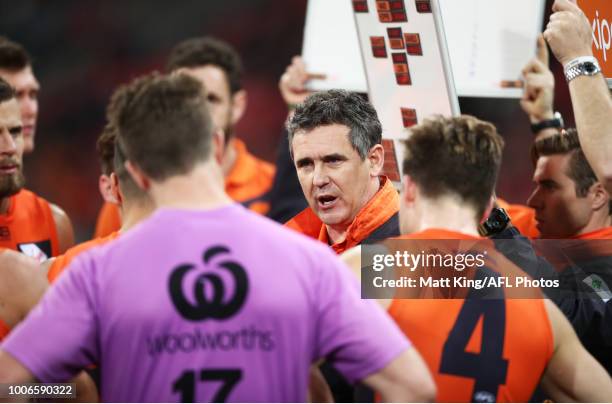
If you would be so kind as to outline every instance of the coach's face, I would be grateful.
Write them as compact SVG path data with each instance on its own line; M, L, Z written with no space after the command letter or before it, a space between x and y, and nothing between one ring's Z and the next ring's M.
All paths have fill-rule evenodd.
M24 150L24 142L23 127L19 103L14 97L13 99L0 103L0 198L8 197L18 192L24 186L24 178L22 172L22 158Z
M296 131L291 144L294 162L302 189L310 207L326 225L347 227L351 224L355 217L372 196L370 191L373 179L377 181L382 167L382 146L378 145L373 147L366 158L362 160L358 152L353 148L349 138L350 129L346 125L334 124L318 127L309 131Z

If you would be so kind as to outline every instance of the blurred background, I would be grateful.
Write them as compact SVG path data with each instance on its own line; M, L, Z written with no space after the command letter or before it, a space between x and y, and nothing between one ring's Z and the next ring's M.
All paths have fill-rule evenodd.
M276 85L292 56L300 53L307 0L174 0L110 0L99 2L88 0L0 0L0 33L24 45L33 57L35 73L42 86L35 151L24 162L28 188L64 208L73 221L78 242L90 238L102 200L97 187L99 171L95 142L104 124L104 109L110 95L116 86L151 70L162 70L171 46L191 36L212 35L231 43L242 56L245 67L245 86L249 94L249 106L236 131L237 136L244 139L252 153L273 162L287 111ZM522 112L517 100L460 98L461 111L495 123L506 140L506 148L497 194L511 202L524 204L531 191L532 165L528 155L532 140L528 119ZM557 81L555 108L563 114L567 125L574 125L568 90L559 65L551 60ZM548 0L546 22L553 0Z

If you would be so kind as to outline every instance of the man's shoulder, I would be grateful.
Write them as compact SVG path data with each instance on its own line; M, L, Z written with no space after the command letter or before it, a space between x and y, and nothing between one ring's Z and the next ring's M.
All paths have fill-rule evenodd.
M272 184L275 175L276 169L275 165L265 160L258 157L250 152L245 145L244 153L240 154L238 158L245 160L249 160L251 164L244 164L245 167L249 167L255 170L251 171L252 181L255 181L268 188L270 188Z
M293 250L294 248L312 250L326 249L324 245L288 229L281 225L269 219L250 211L239 204L235 203L212 211L158 211L152 216L121 235L120 240L105 243L103 247L93 246L98 255L135 252L145 248L149 250L154 249L158 242L163 241L165 248L175 242L183 242L178 238L185 237L194 238L194 233L185 234L185 228L181 223L200 223L189 228L191 232L196 231L202 233L202 240L216 234L220 237L228 237L238 243L243 242L255 245L283 247L279 252ZM219 230L219 234L215 229L215 225Z
M32 206L48 206L50 210L51 203L41 196L27 189L23 188L15 195L15 202L20 208L27 205Z
M250 216L258 228L266 230L270 237L288 246L291 245L311 251L323 251L327 250L331 251L328 246L316 240L321 227L322 223L310 208L306 208L305 210L283 225L263 216L251 212L245 209L244 212ZM311 226L316 227L316 233L313 238L306 229L301 227L310 221Z
M49 282L54 282L57 278L64 270L76 257L93 248L101 246L118 237L118 232L114 232L106 236L95 238L76 245L70 248L63 254L54 259L49 270L48 277Z
M306 207L303 211L299 213L284 224L284 226L297 232L306 235L310 237L317 238L321 230L323 223L315 213L310 207Z

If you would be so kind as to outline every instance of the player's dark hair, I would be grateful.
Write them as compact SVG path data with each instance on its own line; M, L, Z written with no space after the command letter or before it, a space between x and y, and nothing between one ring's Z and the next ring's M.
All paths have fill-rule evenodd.
M237 52L227 43L211 37L198 37L185 40L176 45L171 52L166 67L166 72L171 72L181 68L192 68L210 65L216 66L224 71L232 94L242 89L242 81L243 69L242 62Z
M569 154L571 156L565 173L575 184L576 197L586 197L592 185L599 181L598 180L581 147L578 134L576 128L570 128L559 133L539 140L535 142L532 148L532 160L535 164L540 156L563 155ZM612 199L609 203L609 211L612 215Z
M116 129L113 125L107 124L98 138L96 144L96 149L98 153L98 157L102 174L109 176L114 170L114 159L115 151Z
M330 90L316 93L308 97L303 104L298 105L293 116L287 123L290 150L292 154L292 140L296 133L305 133L322 126L337 124L346 126L350 129L349 138L352 145L363 161L372 147L382 142L382 128L375 109L372 105L358 94L340 90Z
M118 144L127 158L138 166L149 176L155 180L160 181L172 176L185 174L191 171L197 163L205 161L211 157L213 127L202 85L196 80L186 75L174 75L164 76L157 73L153 73L135 80L127 86L126 91L131 95L125 98L117 111L118 135Z
M1 78L0 79L0 103L5 102L11 99L15 98L15 94L14 90L10 85L10 84Z
M32 64L30 56L23 46L5 37L0 36L0 69L8 70L12 72L19 71Z
M409 175L426 197L434 198L449 194L458 196L466 203L472 205L476 212L476 221L481 218L494 191L501 162L504 142L493 124L466 115L448 118L440 116L432 118L412 127L410 136L405 141L405 155L403 163L403 173Z

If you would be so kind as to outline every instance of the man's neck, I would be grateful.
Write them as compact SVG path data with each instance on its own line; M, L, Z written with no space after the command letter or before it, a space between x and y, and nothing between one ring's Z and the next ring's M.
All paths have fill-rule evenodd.
M442 229L479 237L478 228L478 224L475 218L475 214L474 209L456 198L449 196L433 199L422 199L420 203L421 205L418 210L418 221L414 232L418 232L430 229Z
M360 209L350 221L335 225L325 225L330 244L342 243L346 238L348 229L352 224L356 217L371 200L381 188L381 182L378 176L371 181L364 196Z
M221 170L217 164L210 161L197 165L189 174L176 176L167 179L162 182L152 184L150 191L150 195L156 208L163 207L183 209L212 209L226 205L231 204L232 200L225 194L224 187L224 180Z
M326 225L327 234L330 244L331 245L342 242L346 239L348 228L353 223L349 223L351 224L340 226L334 226Z
M121 232L125 232L146 219L155 211L155 207L152 201L145 197L143 201L135 201L131 203L124 203L121 209Z
M4 198L0 199L0 214L4 215L7 214L10 208L10 202L11 198L9 197Z
M226 149L223 158L222 163L222 167L223 177L227 177L233 168L236 162L237 154L233 138L228 141Z
M607 204L606 206L606 212L603 211L594 213L589 222L589 223L578 232L577 235L585 234L597 231L604 228L612 226L612 220L611 216L607 213Z

